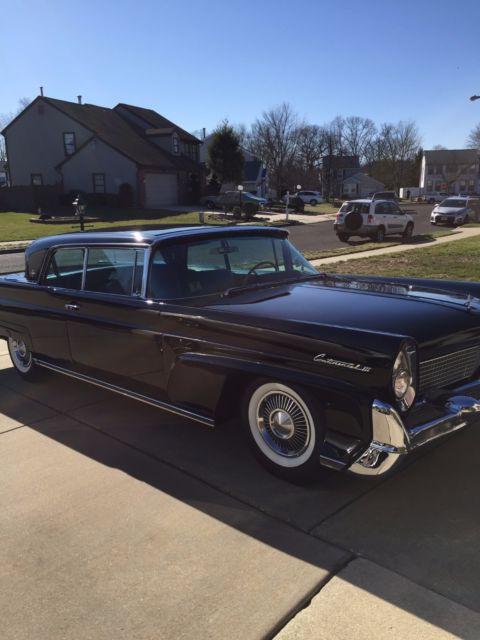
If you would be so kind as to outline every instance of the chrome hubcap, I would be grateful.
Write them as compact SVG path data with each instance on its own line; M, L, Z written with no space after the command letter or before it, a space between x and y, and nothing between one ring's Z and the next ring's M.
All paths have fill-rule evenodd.
M285 392L273 391L265 394L259 401L257 405L257 429L264 441L272 451L281 456L292 458L301 456L309 445L311 437L311 424L304 409L299 401Z
M269 419L271 429L275 436L281 439L287 439L291 438L294 433L295 429L294 423L290 415L286 412L282 410L275 410L271 415Z

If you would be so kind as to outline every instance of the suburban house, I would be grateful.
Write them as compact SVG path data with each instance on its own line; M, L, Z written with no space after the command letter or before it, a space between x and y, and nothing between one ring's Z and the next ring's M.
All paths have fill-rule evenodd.
M6 162L0 160L0 187L6 186L8 182L7 179L7 169Z
M442 191L450 193L480 193L480 172L479 151L475 149L460 149L458 150L428 150L424 151L421 168L420 187L425 192Z
M343 186L344 180L359 172L360 169L359 156L343 156L327 155L322 158L322 163L320 175L321 178L322 192L324 196L341 196L343 193Z
M194 203L200 195L202 170L199 160L200 140L153 110L121 103L112 109L89 104L82 104L80 95L77 103L39 96L2 131L5 138L11 187L28 186L57 186L61 192L67 193L80 191L89 194L118 195L120 191L129 191L134 205L149 208L158 208L168 205Z
M348 196L350 198L365 198L371 196L373 193L385 190L385 185L381 182L371 177L364 173L358 172L343 180L343 186L342 195Z
M244 158L244 166L242 182L244 190L261 197L266 197L268 191L267 176L267 170L263 162L244 147L241 148ZM210 136L205 137L200 148L200 162L206 167L208 155L208 146L211 140L213 134L208 135ZM223 192L237 189L238 184L228 183L226 182L222 184L221 191Z

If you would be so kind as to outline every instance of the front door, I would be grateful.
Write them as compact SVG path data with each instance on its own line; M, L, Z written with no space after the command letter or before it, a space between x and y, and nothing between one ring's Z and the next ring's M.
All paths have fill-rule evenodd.
M84 286L71 301L71 309L67 325L74 368L87 375L133 391L159 398L163 398L166 385L163 345L162 318L159 310L140 297L145 259L145 250L127 247L90 247L87 254Z

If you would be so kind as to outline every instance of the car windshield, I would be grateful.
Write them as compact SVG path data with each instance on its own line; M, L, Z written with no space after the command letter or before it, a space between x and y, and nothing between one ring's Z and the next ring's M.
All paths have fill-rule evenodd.
M147 295L156 299L176 299L223 294L231 289L279 283L319 274L316 270L286 239L265 235L246 235L224 236L161 246L157 248L152 258Z
M445 199L441 204L442 207L457 208L462 208L466 206L466 202L464 200L458 199Z

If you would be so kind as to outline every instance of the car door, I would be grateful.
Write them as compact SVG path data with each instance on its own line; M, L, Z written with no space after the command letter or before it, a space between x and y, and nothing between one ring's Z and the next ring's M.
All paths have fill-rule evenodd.
M86 265L83 289L70 297L70 316L67 325L73 365L77 371L93 378L136 392L163 399L166 383L163 349L163 327L162 316L157 305L150 304L140 296L142 288L146 249L131 247L109 247L94 246L87 248Z
M69 367L71 363L71 357L66 322L70 312L70 303L82 286L85 249L77 247L60 247L53 250L48 259L47 267L40 284L36 292L29 325L34 354L41 359L60 366Z
M389 225L390 233L395 234L403 233L405 229L406 225L406 217L404 213L397 204L391 202L387 204L389 212Z
M381 201L375 204L375 223L377 227L383 226L385 230L385 233L388 233L389 216L386 202Z

